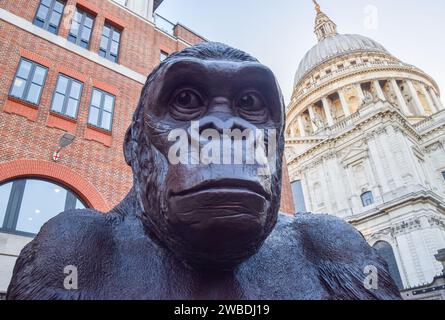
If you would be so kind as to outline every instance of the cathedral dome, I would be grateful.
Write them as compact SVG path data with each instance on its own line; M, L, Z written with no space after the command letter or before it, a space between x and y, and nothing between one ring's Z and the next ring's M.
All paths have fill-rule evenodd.
M364 36L353 34L339 34L335 32L335 33L328 36L320 40L321 41L309 50L300 63L295 76L295 85L297 85L303 78L306 75L312 70L321 64L333 58L348 54L360 52L371 52L382 53L390 55L390 54L382 45L375 41Z

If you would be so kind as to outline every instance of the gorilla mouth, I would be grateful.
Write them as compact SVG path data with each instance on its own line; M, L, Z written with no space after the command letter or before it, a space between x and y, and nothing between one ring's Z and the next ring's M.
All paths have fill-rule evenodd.
M221 180L216 180L206 181L195 186L189 189L178 192L171 192L171 197L180 197L187 196L200 193L211 192L215 192L219 191L223 194L226 191L230 192L234 192L238 191L242 193L253 193L259 195L270 201L270 194L264 189L262 185L257 182L247 180L235 179L223 179Z
M270 196L260 184L253 181L234 179L226 179L222 180L206 181L186 190L170 194L170 208L189 223L198 223L211 218L238 218L244 216L249 216L258 218L264 211L270 198Z

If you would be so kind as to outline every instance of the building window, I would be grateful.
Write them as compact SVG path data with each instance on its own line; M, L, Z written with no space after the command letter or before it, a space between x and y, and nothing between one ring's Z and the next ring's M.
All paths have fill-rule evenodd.
M72 118L77 118L77 113L83 85L78 81L62 74L60 74L58 78L56 88L52 102L51 111L59 113Z
M111 132L114 108L115 98L114 96L101 90L94 88L91 100L90 107L88 123L92 125L106 130Z
M31 103L37 105L39 104L43 87L46 80L47 73L48 69L45 67L36 63L22 58L20 61L9 95L17 98Z
M68 36L68 40L86 49L89 48L89 44L91 36L94 21L94 17L86 12L76 8L73 18L71 28Z
M358 63L355 61L351 61L351 65L354 66Z
M42 0L38 8L36 15L34 19L34 24L52 33L57 34L59 27L62 15L64 10L65 2L58 0Z
M344 65L342 64L340 64L336 67L339 69L343 69L344 67Z
M361 195L361 199L362 201L363 207L366 207L372 205L374 202L374 200L372 192L368 191L370 192L366 192Z
M169 55L168 53L162 50L160 52L160 62L163 62Z
M70 190L50 181L43 180L32 178L22 178L0 185L0 230L13 233L17 233L31 235L37 234L44 223L61 212L73 209L82 209L86 208L85 203L75 194Z
M399 289L401 290L403 289L403 285L402 281L397 264L393 249L389 243L384 241L380 241L375 244L374 245L373 247L384 260L386 261L391 278L392 278Z
M116 28L110 24L106 23L103 29L103 32L100 44L99 55L111 61L116 62L118 61L121 35L121 31Z
M297 213L303 213L307 212L302 186L301 180L296 180L298 181L294 181L291 185L294 203Z
M332 70L331 72L331 69L327 69L325 73L328 75L331 74Z

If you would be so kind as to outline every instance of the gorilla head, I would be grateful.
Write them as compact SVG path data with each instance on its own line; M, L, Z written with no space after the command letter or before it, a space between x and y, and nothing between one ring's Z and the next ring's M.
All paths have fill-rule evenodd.
M258 250L275 225L279 209L281 184L281 164L283 149L284 106L281 92L271 71L248 54L220 43L205 43L184 50L168 57L149 75L131 125L127 133L124 147L126 160L133 170L135 190L142 213L140 217L147 233L172 252L188 266L196 269L231 270ZM230 131L246 132L264 132L263 145L255 139L253 149L246 136L241 138L242 163L216 162L210 163L196 162L193 144L201 147L209 142L221 144ZM188 159L187 163L172 163L170 158L171 148L179 141L171 141L170 132L180 129L184 131L186 147L183 159ZM256 161L248 163L247 158L254 151L271 145L277 148L267 164L269 175L258 174L261 165ZM229 136L229 151L237 152L235 145L236 136ZM193 137L192 122L199 122L198 139ZM273 142L267 133L272 131L276 134ZM222 136L209 134L209 128ZM213 150L213 156L221 155Z

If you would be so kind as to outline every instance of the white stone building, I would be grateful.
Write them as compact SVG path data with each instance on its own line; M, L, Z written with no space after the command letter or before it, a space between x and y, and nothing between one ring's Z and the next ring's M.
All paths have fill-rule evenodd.
M291 102L287 110L287 127L286 154L296 205L300 212L331 213L353 224L386 259L393 277L401 289L415 287L432 282L435 276L442 273L442 266L434 257L440 249L445 248L445 111L436 82L425 72L396 58L377 42L364 36L337 33L337 27L320 9L318 4L315 31L319 42L303 58L296 73L294 90Z

